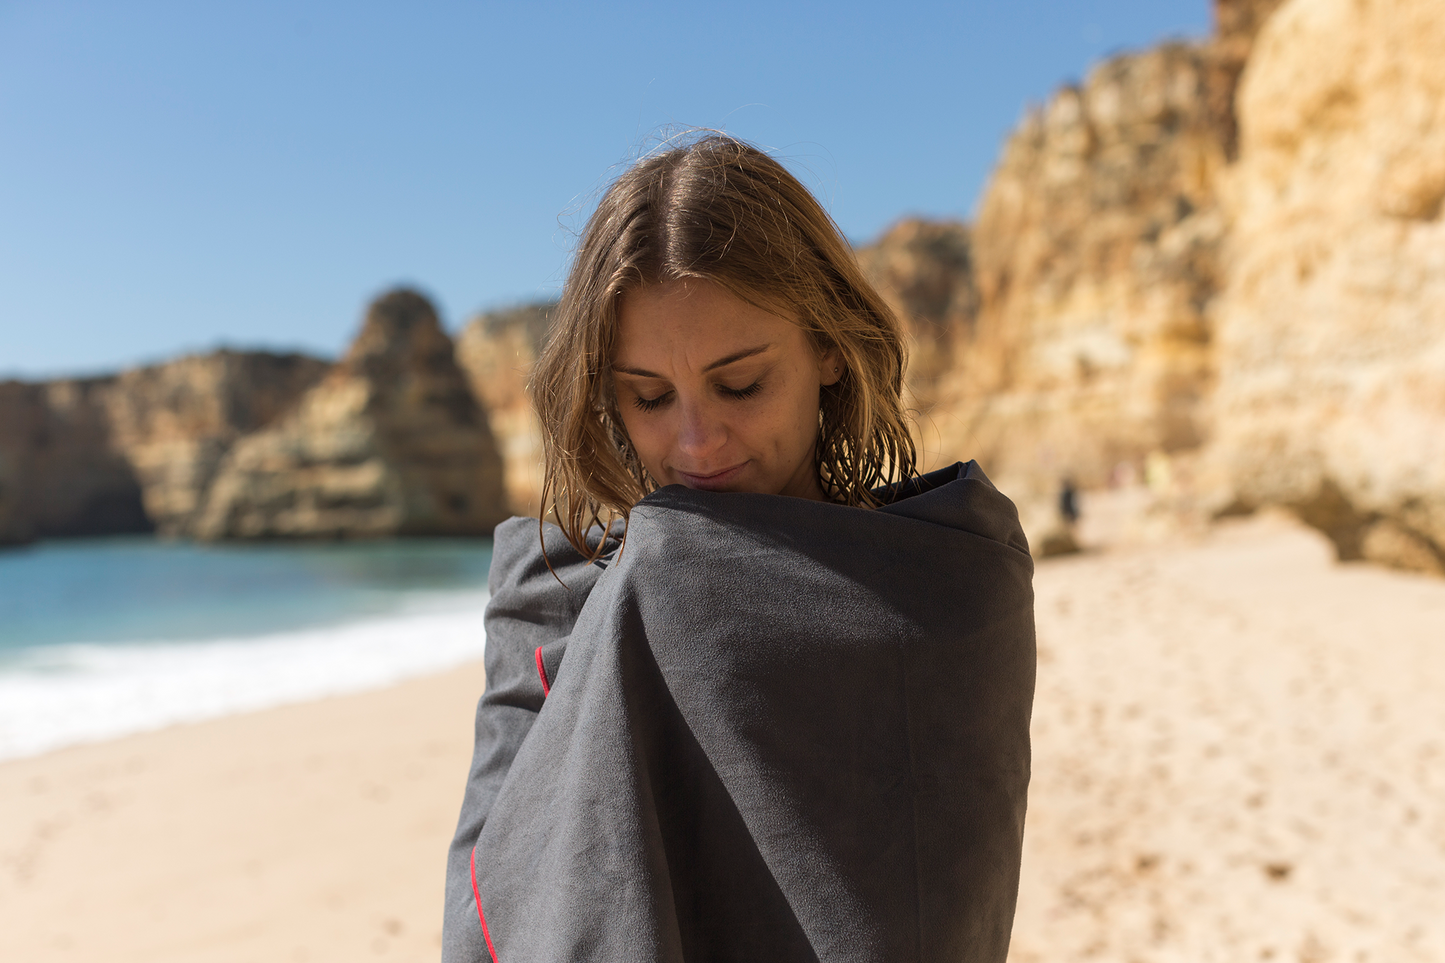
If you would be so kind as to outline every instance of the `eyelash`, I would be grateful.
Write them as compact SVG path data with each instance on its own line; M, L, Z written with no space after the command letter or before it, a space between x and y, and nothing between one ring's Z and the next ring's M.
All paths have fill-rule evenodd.
M757 381L746 387L739 389L734 389L723 387L722 391L729 396L738 399L744 399L749 398L757 394L762 388L761 381Z
M733 389L723 386L719 386L720 390L729 397L740 400L750 398L757 394L762 388L761 380L746 387L739 389ZM646 412L654 411L663 405L672 392L667 392L651 400L636 396L634 403L636 407Z

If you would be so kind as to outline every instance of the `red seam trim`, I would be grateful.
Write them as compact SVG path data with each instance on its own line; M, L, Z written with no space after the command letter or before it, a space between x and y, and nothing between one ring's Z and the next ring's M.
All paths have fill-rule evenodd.
M535 651L535 659L538 673L544 692L544 697L550 694L550 684L546 672L542 652L542 646L538 646Z
M481 905L479 888L476 876L475 857L475 845L471 852L471 877L479 920L483 931L485 941L493 963L498 963L496 953L492 943Z

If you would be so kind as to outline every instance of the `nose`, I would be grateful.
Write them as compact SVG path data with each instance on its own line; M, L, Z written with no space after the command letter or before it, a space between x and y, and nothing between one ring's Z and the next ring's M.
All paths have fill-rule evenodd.
M720 451L727 440L727 429L712 406L700 399L681 399L677 445L680 452L692 463L690 467L695 469L715 467L706 464L706 459Z

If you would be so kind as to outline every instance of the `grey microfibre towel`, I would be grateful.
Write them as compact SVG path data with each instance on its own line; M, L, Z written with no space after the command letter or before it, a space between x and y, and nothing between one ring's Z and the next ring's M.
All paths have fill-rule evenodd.
M1035 672L1032 564L1014 507L972 462L925 475L875 511L776 496L661 489L635 506L621 552L610 532L604 560L590 564L549 525L544 560L535 519L514 519L497 528L487 623L487 688L477 712L475 757L448 866L443 963L550 961L1000 961L1006 957L1016 897L1030 759L1028 731Z

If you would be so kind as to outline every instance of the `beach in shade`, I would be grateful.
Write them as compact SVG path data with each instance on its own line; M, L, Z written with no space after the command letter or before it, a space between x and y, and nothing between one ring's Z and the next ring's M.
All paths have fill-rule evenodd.
M1039 679L1034 718L1034 769L1013 960L1445 960L1445 666L1445 580L1334 562L1327 542L1281 516L1263 515L1164 543L1046 560L1038 568ZM0 763L0 959L20 961L342 961L438 957L443 866L471 750L472 714L485 680L479 662L385 688L162 729Z

